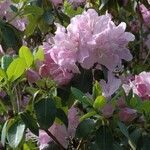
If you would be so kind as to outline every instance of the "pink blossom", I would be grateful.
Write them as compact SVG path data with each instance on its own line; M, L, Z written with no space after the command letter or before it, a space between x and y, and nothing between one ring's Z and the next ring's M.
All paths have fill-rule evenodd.
M57 139L66 149L68 145L68 139L70 136L73 137L75 136L75 132L77 127L79 123L79 118L77 109L75 107L71 107L68 112L68 119L69 123L68 125L68 129L63 125L55 123L49 128L49 130ZM48 143L52 141L52 139L44 132L46 131L40 130L39 136L39 140L40 150L42 150L44 148L48 147Z
M145 44L150 51L150 33L147 37L146 42L145 40Z
M114 108L111 104L106 104L102 110L101 111L104 117L108 118L112 117L113 113L115 109Z
M121 109L119 113L119 117L121 121L129 123L133 121L137 116L137 111L136 110L125 107L126 108Z
M40 78L39 74L35 71L31 69L28 69L26 73L27 79L29 83L34 83L40 79Z
M125 101L123 97L122 97L118 99L117 102L117 106L120 108L125 108L126 106L126 105Z
M150 11L144 6L146 5L141 4L140 6L140 10L144 21L147 26L150 22Z
M121 84L121 80L117 78L110 72L108 72L108 81L107 82L103 80L100 81L100 85L102 86L103 94L103 96L108 97L108 98L112 96L119 88Z
M140 73L141 74L135 76L135 80L131 82L131 85L130 85L132 88L134 93L138 95L140 97L144 99L150 99L150 72L144 72Z
M4 0L0 1L0 18L3 18L7 13L7 11L11 4L10 0Z
M98 13L93 9L89 9L80 15L78 15L72 18L70 23L67 28L66 28L56 23L57 29L53 38L54 42L52 47L47 45L48 48L45 48L45 51L50 54L55 63L70 72L79 73L79 70L77 64L80 64L83 68L88 69L94 66L95 62L105 66L112 71L117 67L121 67L121 60L123 59L129 61L133 58L130 52L127 48L128 41L134 41L134 37L130 32L125 32L126 24L122 23L117 26L111 21L111 17L109 14L98 16Z
M59 6L59 5L63 4L63 0L50 0L55 6Z
M64 69L60 66L55 63L51 57L49 53L45 54L45 60L43 64L39 69L39 74L43 77L47 77L51 78L59 85L63 85L67 84L72 78L73 76L73 74Z
M79 123L80 116L79 115L78 109L72 106L69 110L68 113L68 118L69 122L68 127L68 136L74 137L75 136L75 132L77 127Z

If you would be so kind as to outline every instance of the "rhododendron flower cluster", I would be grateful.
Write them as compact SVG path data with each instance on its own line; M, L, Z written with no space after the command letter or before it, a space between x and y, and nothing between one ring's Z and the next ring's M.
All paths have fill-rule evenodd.
M55 44L44 44L45 52L49 58L53 60L55 63L66 71L74 73L78 73L80 72L77 64L80 64L83 68L88 69L92 68L96 64L104 65L108 70L113 71L117 67L121 67L121 60L123 59L129 61L133 58L130 52L127 47L128 42L134 40L134 35L128 32L125 32L126 24L122 22L117 27L111 19L111 17L107 12L106 15L98 16L98 13L93 9L89 9L82 14L78 15L71 19L71 23L66 28L56 23L57 29L53 38Z

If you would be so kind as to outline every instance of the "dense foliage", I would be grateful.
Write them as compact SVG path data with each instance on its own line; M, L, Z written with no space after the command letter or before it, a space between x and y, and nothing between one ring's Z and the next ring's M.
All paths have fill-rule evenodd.
M1 137L0 150L75 150L148 150L150 146L150 0L0 0L0 131Z

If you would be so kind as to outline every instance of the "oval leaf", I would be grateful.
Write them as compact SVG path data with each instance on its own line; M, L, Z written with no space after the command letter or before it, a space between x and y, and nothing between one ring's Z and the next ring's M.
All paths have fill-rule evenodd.
M24 135L25 129L25 124L19 120L15 120L8 129L7 135L7 139L10 146L11 147L15 149L16 148L17 148L21 141Z
M25 66L26 68L24 60L20 58L17 58L14 60L13 61L9 66L6 72L8 77L8 80L14 81L15 80L21 76L24 72L25 70Z
M25 62L28 69L32 64L33 62L33 56L29 48L25 46L22 46L19 51L19 55L20 57L25 59Z
M83 121L78 125L78 126L76 130L76 137L79 138L87 138L89 134L91 134L94 128L95 128L95 124L93 120L91 119L87 119Z
M39 124L42 129L47 129L51 126L52 126L53 123L55 119L57 111L55 104L53 100L49 98L44 98L46 99L41 99L39 102L35 103L34 107L36 114L37 119Z

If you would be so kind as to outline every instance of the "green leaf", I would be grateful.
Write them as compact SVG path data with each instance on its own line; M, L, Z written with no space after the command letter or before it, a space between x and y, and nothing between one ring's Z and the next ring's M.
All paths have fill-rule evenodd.
M106 103L107 102L105 97L103 96L98 96L94 102L93 107L96 109L100 109L104 107Z
M23 136L24 136L25 128L25 124L18 119L16 120L14 120L14 121L8 129L7 135L7 139L10 146L10 147L16 149L14 148L18 148L19 145L22 140Z
M41 7L35 6L31 5L33 6L30 5L27 5L24 9L24 15L32 15L30 14L38 16L42 16L44 11L43 10Z
M22 44L21 35L19 31L14 27L11 25L7 23L3 23L0 25L2 25L0 28L1 29L2 41L2 47L5 47L6 49L11 48L13 48L13 50L18 50ZM1 20L0 22L1 23Z
M110 150L110 148L113 150L113 139L110 129L106 126L101 126L96 132L96 143L98 146L100 150Z
M6 74L3 69L0 68L0 81L5 78L7 77Z
M47 98L43 99L42 99L38 102L34 104L34 107L37 119L39 124L42 129L48 129L54 122L56 116L57 110L54 102L53 99Z
M82 121L95 115L96 115L96 111L91 111L81 117L80 120L81 121Z
M93 86L93 98L96 99L97 97L102 95L102 89L99 83L98 82L97 80Z
M6 137L7 131L8 119L3 126L1 134L1 142L4 147L5 145Z
M125 124L121 122L118 122L118 125L121 131L128 140L129 145L130 145L133 150L137 150L136 149L135 147L136 147L129 135L129 133L127 128Z
M128 137L129 139L129 135L128 130L125 124L121 122L118 122L118 127L119 127L121 131L127 139Z
M8 67L13 60L13 58L12 57L8 55L4 55L1 59L1 68L5 71L6 71Z
M82 103L88 105L88 106L92 106L92 103L88 97L86 97L84 93L83 93L79 90L77 88L71 87L71 91L72 93L75 98L76 99Z
M76 137L79 138L86 138L84 139L88 138L88 134L89 136L93 131L95 127L95 124L93 120L91 119L87 119L83 121L78 125L78 126L76 130Z
M131 89L129 92L128 96L126 96L126 101L127 105L130 105L130 102L132 98L133 94L133 90Z
M34 55L34 59L35 61L38 60L43 61L44 59L44 52L42 48L40 46L37 51Z
M25 62L28 69L33 63L33 56L29 48L25 46L22 46L19 51L19 56L20 58L24 58L25 60Z
M6 74L7 72L8 80L12 81L12 82L20 77L24 72L26 67L24 59L19 58L15 58L17 59L14 59L7 69Z
M21 118L25 124L27 128L29 128L32 133L38 136L39 136L39 129L37 124L35 120L32 115L28 112L24 112L20 114Z
M65 113L62 109L58 108L60 109L57 109L57 112L56 117L60 119L65 125L67 128L68 126L68 119Z
M29 22L25 30L25 35L28 37L33 34L35 29L36 29L38 21L38 17L36 15L36 17L32 15L30 15L29 17L28 15L28 20Z

